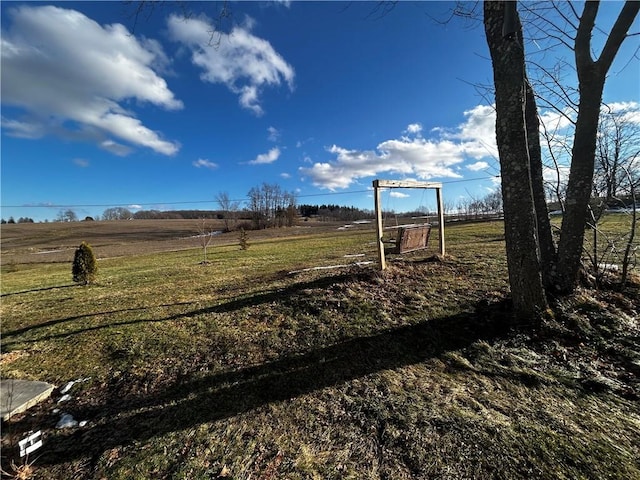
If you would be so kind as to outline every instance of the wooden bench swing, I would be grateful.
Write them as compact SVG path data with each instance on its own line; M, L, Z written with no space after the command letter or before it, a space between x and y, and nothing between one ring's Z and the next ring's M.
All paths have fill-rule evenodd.
M386 252L396 254L402 254L427 248L431 228L430 224L413 224L409 225L400 225L396 227L387 227L387 229L396 229L397 231L395 240L389 246L385 246Z
M402 225L395 227L387 227L397 229L396 240L387 248L383 239L383 226L382 211L380 199L380 188L415 188L436 189L438 216L439 244L439 251L440 255L445 255L444 226L444 217L442 201L442 183L386 180L373 180L376 218L376 227L379 261L381 270L386 269L385 249L388 253L401 254L426 248L429 239L431 228L431 224L418 224Z

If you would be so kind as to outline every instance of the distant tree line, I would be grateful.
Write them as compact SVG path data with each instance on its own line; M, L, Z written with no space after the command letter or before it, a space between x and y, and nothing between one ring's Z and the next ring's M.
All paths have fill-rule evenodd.
M140 210L134 213L128 209L123 207L107 208L103 213L101 220L121 220L144 219L221 219L224 214L220 211L200 210L172 210L168 211L152 210Z
M12 216L7 220L4 219L4 218L0 220L0 224L13 224L20 223L18 224L27 223L34 223L33 219L29 217L21 217L16 221Z
M500 190L496 190L480 198L471 197L459 199L457 207L458 215L462 215L467 218L477 218L489 215L498 215L502 214L502 196Z
M371 210L365 210L350 206L344 206L331 204L327 205L311 205L305 204L299 206L298 209L300 216L305 217L316 217L324 221L329 221L333 220L342 221L351 221L374 216Z

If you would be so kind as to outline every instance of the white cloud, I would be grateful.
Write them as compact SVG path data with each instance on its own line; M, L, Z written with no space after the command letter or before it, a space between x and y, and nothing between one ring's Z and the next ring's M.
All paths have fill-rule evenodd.
M288 173L284 172L280 174L280 177L286 179L292 178L290 177L292 176Z
M1 127L9 131L11 136L18 138L33 139L38 139L45 135L45 128L40 124L36 122L26 122L9 119L2 117L0 123Z
M137 204L133 204L128 206L129 209L142 209L142 206Z
M561 112L554 110L546 110L540 114L540 119L541 145L544 152L548 153L550 147L553 151L557 162L564 165L570 163L571 159L571 151L574 133L573 126L576 118L576 114L574 110L567 108ZM627 102L615 102L601 106L601 110L602 118L606 119L606 114L611 113L616 114L617 118L629 124L633 124L640 125L640 103L632 101ZM547 138L544 137L545 128Z
M247 163L252 165L263 164L270 164L276 161L279 157L281 153L279 147L274 147L266 153L258 155L255 159Z
M187 20L172 14L168 20L168 27L172 39L186 45L192 53L192 62L203 70L200 77L205 82L223 84L238 96L241 106L252 111L259 116L264 113L260 103L260 90L266 86L280 86L284 81L292 91L295 73L293 68L275 50L269 42L253 35L250 31L254 21L249 17L244 25L234 27L230 33L217 32L209 19L204 16ZM217 45L210 45L214 39Z
M309 167L300 167L299 171L305 177L309 177L314 185L333 190L348 187L361 178L376 176L382 174L391 174L403 176L414 176L421 180L436 178L462 178L455 168L469 158L479 160L497 155L497 148L495 142L495 112L493 107L480 105L464 113L465 121L452 131L441 129L431 132L436 138L426 139L420 135L422 128L414 124L408 126L404 133L414 133L413 137L404 135L397 139L386 140L377 145L375 150L350 150L333 144L327 151L336 157L332 160L316 163Z
M2 125L9 135L35 139L46 134L62 134L66 131L78 137L92 140L108 150L114 145L118 146L116 153L123 154L127 148L113 141L110 137L115 137L132 145L147 147L166 155L176 154L179 144L162 139L159 133L148 128L120 103L132 100L153 104L168 110L182 109L182 102L176 99L164 80L154 71L154 67L167 62L159 44L151 40L139 40L119 24L102 26L77 11L51 6L20 6L7 11L12 23L2 31L2 103L25 109L26 116L19 120L3 119Z
M567 108L562 112L554 110L547 110L539 114L540 126L540 132L542 133L545 129L550 135L554 135L554 133L563 130L571 125L573 120L575 120L575 114L572 110Z
M274 127L270 126L267 130L269 134L268 136L268 140L273 142L277 142L279 139L281 135L280 131Z
M191 164L197 168L203 168L214 169L218 168L218 164L217 164L206 159L199 159L193 162Z
M412 134L419 134L422 130L422 125L419 123L416 123L408 125L406 132Z
M410 195L402 192L395 191L391 191L389 195L392 197L397 198L406 198L410 197Z
M543 178L544 182L553 186L558 185L558 181L561 186L562 186L567 184L569 176L570 168L569 166L558 166L558 168L553 167L543 166Z
M122 144L115 142L111 139L107 139L100 142L99 147L112 153L119 156L125 156L131 153L132 149Z
M490 157L498 158L498 151L496 142L495 125L496 119L494 106L479 105L462 113L466 118L465 122L460 125L452 132L442 130L441 135L445 138L460 141L466 154L478 160L489 156Z
M472 164L466 166L467 169L473 171L479 171L487 169L489 166L488 162L483 161L479 161Z
M609 112L621 114L622 120L629 123L640 124L640 104L637 102L631 101L629 102L616 102L603 106L601 112Z
M76 158L72 160L75 165L79 167L84 168L88 167L90 165L88 160L81 158Z

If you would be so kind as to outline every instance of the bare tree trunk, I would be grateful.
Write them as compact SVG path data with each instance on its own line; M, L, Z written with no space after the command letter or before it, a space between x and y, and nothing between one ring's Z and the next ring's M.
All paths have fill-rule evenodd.
M595 154L595 148L599 111L604 80L591 88L581 92L579 112L575 132L570 172L558 251L558 259L556 285L560 292L571 292L577 284L584 239L585 229L589 216L589 201L591 197Z
M484 19L485 31L493 66L496 103L496 135L501 167L505 233L510 286L515 310L523 320L534 320L547 305L542 279L537 236L535 208L531 181L525 112L526 79L521 27L514 4L512 12L515 16L516 32L515 36L505 37L502 33L505 15L505 2L485 1L484 6Z
M575 40L575 56L580 98L573 145L571 166L566 198L566 209L563 219L558 250L556 288L562 292L571 292L577 284L587 216L587 211L592 189L598 124L603 90L607 73L640 8L640 2L627 0L612 28L599 58L595 62L591 55L592 48L591 39L600 2L586 2L578 27Z
M553 273L555 269L556 257L556 249L553 239L544 186L542 156L540 142L540 129L537 107L533 91L527 79L526 85L525 110L525 121L526 125L532 188L535 207L537 225L538 241L540 252L541 272L545 288L549 288L553 282Z

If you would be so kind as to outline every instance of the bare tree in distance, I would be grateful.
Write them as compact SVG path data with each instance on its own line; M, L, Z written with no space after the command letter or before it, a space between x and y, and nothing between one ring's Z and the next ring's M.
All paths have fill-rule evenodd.
M129 209L122 207L112 207L114 208L109 208L104 211L102 217L103 220L128 220L133 218L133 213Z
M607 205L611 204L611 201L631 196L631 189L637 190L640 183L640 121L636 118L640 113L640 107L633 110L626 109L624 105L615 109L606 105L601 114L597 139L595 175L593 189L594 196L605 199Z
M60 222L74 222L78 220L77 214L76 214L74 210L70 209L66 209L64 210L60 210L57 215L55 221Z
M237 219L237 213L240 208L240 202L232 200L227 191L223 192L219 192L216 196L216 201L223 212L223 219L225 227L225 231L230 232L234 226Z
M293 226L296 216L296 198L295 194L281 189L280 185L263 182L260 186L251 188L248 194L248 209L251 214L253 229L261 229L272 227Z
M636 190L639 182L640 130L640 122L637 115L640 111L623 104L602 111L598 130L596 161L593 189L594 201L589 210L591 220L588 225L592 232L591 249L586 249L591 262L593 275L597 284L601 284L611 266L615 264L622 264L621 284L626 284L629 268L635 257L635 253L638 247L634 245L637 221ZM611 211L611 206L622 215L629 217L629 230L620 235L608 235L601 231L600 222L605 212Z

